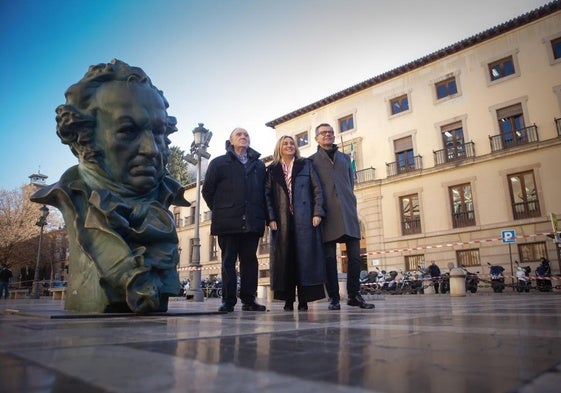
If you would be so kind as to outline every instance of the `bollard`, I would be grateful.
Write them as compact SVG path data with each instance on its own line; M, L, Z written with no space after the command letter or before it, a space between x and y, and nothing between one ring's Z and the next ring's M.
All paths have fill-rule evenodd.
M450 270L450 297L465 297L466 295L465 283L466 277L465 272L459 268L455 267Z

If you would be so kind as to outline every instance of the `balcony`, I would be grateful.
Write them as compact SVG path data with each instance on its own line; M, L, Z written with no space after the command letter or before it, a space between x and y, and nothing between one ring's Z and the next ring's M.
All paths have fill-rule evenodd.
M539 201L537 200L528 201L516 203L512 203L513 213L514 219L523 219L537 217L541 217Z
M359 184L370 182L375 180L375 169L371 167L372 168L368 168L356 171L356 183Z
M447 163L461 161L465 159L475 157L475 153L474 142L470 142L463 144L457 144L456 146L435 151L433 151L434 156L435 166L447 164Z
M476 225L474 211L467 211L465 212L453 213L452 216L453 228L458 228L472 226Z
M405 235L420 234L421 232L421 222L419 217L414 217L416 218L407 218L401 223L402 229L402 234Z
M390 163L386 163L387 169L387 176L389 177L417 171L422 169L422 156L418 155L419 156L413 156L411 160L405 161L399 161Z
M537 125L526 127L512 132L512 133L489 136L490 143L492 152L494 152L532 143L538 142L539 140L537 129Z

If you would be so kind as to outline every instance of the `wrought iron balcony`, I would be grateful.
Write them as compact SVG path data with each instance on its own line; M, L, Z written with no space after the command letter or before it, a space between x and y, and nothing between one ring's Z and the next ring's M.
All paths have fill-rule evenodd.
M532 200L530 201L526 201L512 204L513 212L514 219L522 219L536 217L541 217L540 209L539 200Z
M443 149L435 151L433 151L435 164L436 166L445 164L451 162L460 161L469 158L475 157L475 153L474 142L469 142L464 144L458 144L453 147Z
M358 184L370 182L375 180L375 169L371 167L372 168L368 168L356 171L356 183Z
M534 143L539 141L538 133L536 125L532 125L518 130L514 130L512 133L489 136L490 143L492 152L508 149L514 147L531 143Z
M414 172L422 169L422 156L419 155L412 158L412 160L404 160L390 163L386 163L387 169L387 176L389 177L398 175L406 173Z
M419 217L414 217L416 218L408 218L401 222L402 230L402 234L405 235L417 234L421 233L421 222Z
M452 216L453 228L458 228L472 226L476 225L474 211L467 211L465 212L453 213Z

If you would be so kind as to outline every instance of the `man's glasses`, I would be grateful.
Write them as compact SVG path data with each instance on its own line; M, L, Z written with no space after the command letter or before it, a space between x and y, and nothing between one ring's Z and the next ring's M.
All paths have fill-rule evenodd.
M320 130L319 135L324 136L329 136L334 135L334 132L332 131L321 131Z

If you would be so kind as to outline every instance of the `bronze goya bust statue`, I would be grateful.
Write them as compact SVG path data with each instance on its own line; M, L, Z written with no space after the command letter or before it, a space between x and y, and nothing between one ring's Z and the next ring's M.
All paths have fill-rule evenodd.
M167 311L169 296L179 295L180 287L176 266L179 260L177 235L172 215L168 209L170 205L189 206L183 197L184 189L177 181L168 176L166 168L170 142L168 136L177 130L175 118L167 114L168 103L162 92L155 87L143 70L114 59L110 63L91 66L83 78L66 91L66 103L56 108L57 134L63 143L69 145L73 154L78 158L78 165L69 168L56 183L39 190L31 197L32 201L55 206L62 212L69 238L70 247L67 294L64 309L85 312L126 312L143 313Z

